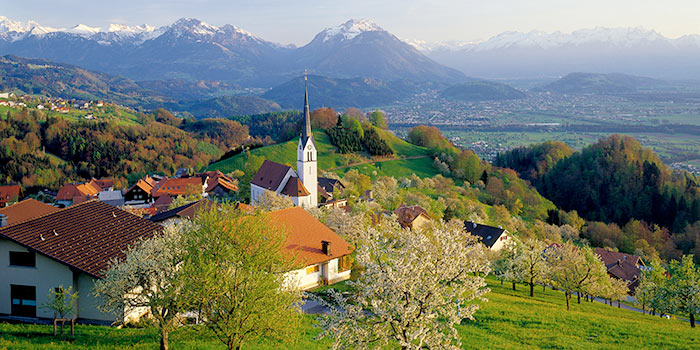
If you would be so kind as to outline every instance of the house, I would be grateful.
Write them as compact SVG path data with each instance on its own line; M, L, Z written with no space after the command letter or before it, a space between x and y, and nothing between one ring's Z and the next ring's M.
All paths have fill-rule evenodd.
M0 312L0 316L18 317L31 320L38 318L53 318L53 312L37 307L47 302L48 292L60 286L73 288L80 295L73 313L79 321L105 323L128 320L141 315L140 310L123 310L117 315L104 313L97 309L97 301L91 291L96 280L103 278L111 260L124 258L126 250L140 238L151 237L156 231L163 230L161 226L99 201L91 200L26 221L0 228Z
M157 181L151 177L147 175L143 179L139 179L137 183L125 190L124 195L124 200L126 205L134 206L138 206L147 204L152 202L153 198L151 192Z
M109 204L113 206L120 207L125 205L125 200L121 190L105 190L107 191L102 191L98 193L98 200L105 203Z
M393 212L398 216L398 221L402 228L420 229L426 226L431 220L431 219L426 210L421 207L417 205L411 206L401 205Z
M321 197L322 203L325 203L332 200L336 196L341 193L345 188L341 181L337 179L333 179L329 178L319 177L318 180L318 192Z
M605 264L607 271L610 276L627 282L631 293L633 293L639 282L641 275L641 271L645 269L646 267L643 261L640 257L633 255L620 252L616 252L601 248L596 248L595 252L603 262Z
M57 194L56 199L56 203L65 207L84 202L91 199L98 198L98 193L105 191L112 191L114 183L113 179L104 178L106 179L92 179L87 183L77 183L67 184L60 188Z
M227 176L221 172L217 170L218 171L213 171L196 174L193 176L202 178L206 182L207 188L206 186L205 192L210 196L220 197L234 194L238 191L238 187L233 179Z
M337 283L350 278L352 262L349 255L352 251L351 245L301 207L293 207L268 213L271 219L286 228L288 232L287 240L284 248L291 256L295 256L303 268L287 273L287 280L296 284L300 289L305 290L311 289L321 285Z
M349 279L352 261L348 258L353 248L332 230L316 219L304 209L299 207L295 207L274 211L269 213L270 220L286 229L288 234L283 250L296 258L302 267L287 274L287 280L304 290L311 289L321 285L335 283ZM178 222L184 218L192 218L196 216L198 211L207 209L218 204L206 199L153 215L150 220L164 225ZM246 213L252 212L256 208L239 202L235 208Z
M36 200L29 198L4 208L0 208L0 228L13 225L22 222L58 211L60 209Z
M0 208L5 207L14 203L18 201L21 194L21 187L18 185L7 185L5 186L0 186Z
M196 177L189 177L187 178L168 178L158 183L158 186L152 194L153 197L156 198L167 195L171 197L181 196L196 195L206 196L207 180L206 178Z
M509 238L509 233L504 229L500 227L495 227L476 223L469 221L464 222L466 232L478 237L483 244L492 251L497 251L503 248L504 244Z
M318 207L318 199L317 158L317 152L311 130L310 112L309 112L307 80L305 75L304 127L298 143L297 154L296 171L289 166L265 160L251 182L251 204L255 204L266 191L270 191L290 197L296 206L309 207Z

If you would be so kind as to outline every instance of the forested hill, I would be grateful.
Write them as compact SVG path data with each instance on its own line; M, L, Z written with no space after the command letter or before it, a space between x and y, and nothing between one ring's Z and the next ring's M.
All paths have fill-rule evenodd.
M700 189L697 178L686 172L674 172L661 162L653 151L642 147L633 137L613 135L568 156L570 150L561 144L538 145L514 150L501 155L495 161L496 165L515 169L524 177L532 180L542 194L563 210L577 210L585 219L625 225L636 219L669 228L673 232L675 245L685 253L693 253L697 246L696 230L700 228L697 223L700 218ZM624 235L616 238L601 239L600 243L634 251L635 241L625 241Z

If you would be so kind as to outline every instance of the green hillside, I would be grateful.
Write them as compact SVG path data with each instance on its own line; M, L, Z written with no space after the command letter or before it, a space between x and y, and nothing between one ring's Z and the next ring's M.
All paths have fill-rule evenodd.
M422 177L431 177L438 174L437 170L432 166L432 160L429 156L429 149L413 145L384 130L375 129L380 135L395 152L395 158L372 158L367 154L343 154L337 153L336 147L331 144L328 135L320 130L314 130L314 138L318 153L319 170L331 171L342 174L351 169L358 169L361 173L373 176L381 175L398 177L407 176L413 173ZM209 165L207 170L219 170L226 173L236 170L244 170L246 162L251 155L295 167L296 159L296 148L298 144L298 137L286 142L255 149Z
M571 311L566 311L564 295L559 291L536 289L534 298L529 297L525 286L519 286L517 291L512 291L508 284L502 286L492 278L487 278L491 292L486 295L488 302L483 302L480 309L474 314L475 321L465 321L457 327L464 349L693 349L700 341L700 331L689 327L687 322L673 319L669 320L597 303L573 302ZM0 323L0 349L66 349L81 348L120 349L126 346L135 349L152 349L158 347L158 335L154 327L117 329L112 327L77 325L75 338L68 335L53 337L51 326ZM182 327L172 334L170 340L172 348L203 349L225 349L211 334L196 326L192 327ZM301 326L300 336L296 343L287 347L291 349L326 349L331 344L326 340L313 340L319 330L313 326L315 316L306 315ZM251 349L276 349L281 345L265 341L247 346Z

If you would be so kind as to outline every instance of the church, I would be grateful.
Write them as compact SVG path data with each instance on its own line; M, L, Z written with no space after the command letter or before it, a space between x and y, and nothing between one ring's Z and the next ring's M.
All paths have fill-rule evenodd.
M297 149L296 171L289 166L265 160L251 181L250 192L251 204L255 204L266 191L272 191L278 194L290 197L296 206L311 208L318 206L318 190L319 184L317 174L317 152L312 133L308 97L307 77L305 75L305 92L303 113L304 123Z

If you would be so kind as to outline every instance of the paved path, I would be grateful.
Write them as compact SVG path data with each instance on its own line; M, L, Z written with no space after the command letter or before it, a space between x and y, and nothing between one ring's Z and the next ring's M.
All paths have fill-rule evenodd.
M650 316L659 317L659 315L651 315L648 310L645 312L641 309L621 303L619 308L637 312L639 313L643 313ZM613 302L613 306L609 306L607 303L607 300L600 298L594 298L594 301L604 304L608 305L609 307L613 307L617 308L617 302ZM689 322L689 320L681 317L673 316L674 318L685 321ZM576 303L576 299L573 296L576 296L576 293L573 293L572 300L572 303ZM582 298L582 303L587 301ZM628 299L627 302L634 302ZM627 297L630 298L632 297Z
M374 160L369 160L365 161L342 166L333 168L325 169L327 171L337 170L346 168L350 167L354 167L360 165L374 163L387 162L392 161L407 160L414 159L427 158L430 156L426 155L421 155L423 156L414 156L398 158L390 158Z

